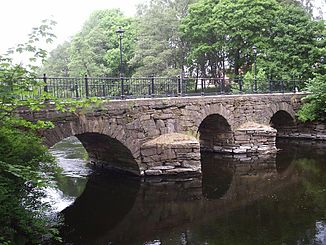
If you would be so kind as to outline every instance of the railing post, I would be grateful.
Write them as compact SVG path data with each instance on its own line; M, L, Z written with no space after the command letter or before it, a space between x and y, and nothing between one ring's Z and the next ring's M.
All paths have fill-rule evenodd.
M224 94L225 92L225 83L224 76L221 81L221 94Z
M86 73L85 75L85 79L84 77L85 83L85 88L86 98L90 97L89 96L89 90L88 77Z
M284 93L284 80L282 78L281 83L281 92Z
M151 77L150 76L147 82L148 90L148 95L151 96Z
M201 94L203 97L204 93L204 80L202 77L201 82Z
M239 78L239 89L241 95L243 92L243 87L242 78Z
M44 86L44 92L48 93L47 77L46 74L43 74L43 80L45 85Z
M155 93L155 89L154 78L154 74L151 78L151 90L152 88L151 93L152 97L154 97Z
M177 92L178 96L181 96L182 95L182 91L181 86L183 78L183 73L181 73L181 74L178 78L178 83Z
M125 90L124 92L124 79L121 75L120 79L121 81L121 99L124 99L125 95L124 97Z
M105 97L106 96L105 89L105 84L102 84L102 96Z
M76 98L79 98L78 85L76 82L75 87Z

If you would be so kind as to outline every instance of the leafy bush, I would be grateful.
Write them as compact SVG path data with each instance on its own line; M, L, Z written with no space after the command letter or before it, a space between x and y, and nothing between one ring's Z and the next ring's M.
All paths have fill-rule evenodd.
M311 80L307 83L307 89L311 94L307 96L303 99L304 104L303 105L298 113L298 116L300 120L304 122L317 120L326 121L326 75L324 74L317 74L315 78Z
M1 146L0 151L0 221L0 244L37 244L47 237L52 237L52 231L47 224L49 223L46 217L42 217L42 211L46 206L39 201L41 193L37 188L45 184L46 180L42 172L50 170L48 168L54 160L47 150L42 144L39 138L31 132L22 132L17 129L5 126L0 126L0 142Z

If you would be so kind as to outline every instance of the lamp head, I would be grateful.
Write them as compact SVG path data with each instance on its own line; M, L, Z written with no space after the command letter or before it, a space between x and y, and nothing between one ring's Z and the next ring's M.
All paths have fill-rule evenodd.
M255 54L257 54L257 49L256 45L253 45L252 47L254 55Z
M122 36L125 31L124 31L120 26L118 30L116 30L116 32L117 34L121 36Z

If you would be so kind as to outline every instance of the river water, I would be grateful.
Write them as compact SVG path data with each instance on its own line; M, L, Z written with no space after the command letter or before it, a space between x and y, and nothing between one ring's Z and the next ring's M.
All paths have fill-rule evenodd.
M148 245L171 244L251 244L326 244L326 143L318 142L279 141L277 146L280 150L275 154L263 156L259 158L233 158L216 154L202 154L202 178L174 179L164 179L158 178L140 179L91 170L86 161L87 155L80 143L74 138L68 138L51 149L63 170L57 177L58 189L51 189L53 212L59 214L64 221L59 228L65 244L105 245L103 244L144 244Z

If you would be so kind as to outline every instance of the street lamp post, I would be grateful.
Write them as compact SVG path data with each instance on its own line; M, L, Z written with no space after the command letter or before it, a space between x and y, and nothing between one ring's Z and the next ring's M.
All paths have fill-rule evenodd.
M257 49L256 45L253 45L252 50L253 48L254 60L254 91L256 94L257 90L257 84L256 69L256 61L257 53Z
M122 56L122 38L124 32L125 32L120 26L118 30L116 30L117 35L118 33L119 38L120 54L120 77L124 76L123 75L123 65L122 61L123 63Z
M116 30L116 32L119 37L120 56L120 71L121 87L121 96L123 99L124 95L124 85L123 72L123 68L122 51L122 38L124 31L120 26L119 28L120 29Z

